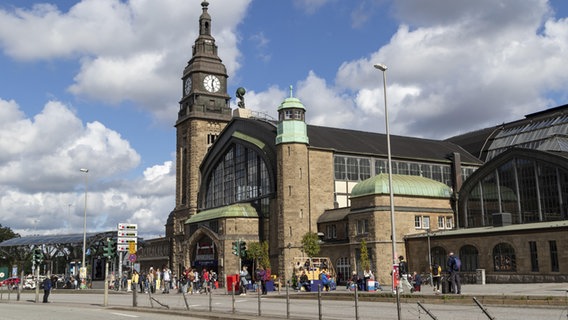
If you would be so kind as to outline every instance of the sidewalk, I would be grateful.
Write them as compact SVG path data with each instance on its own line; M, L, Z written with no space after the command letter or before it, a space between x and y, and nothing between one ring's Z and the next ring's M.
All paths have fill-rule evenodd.
M566 297L568 300L568 282L563 283L526 283L504 284L487 284L483 285L477 284L463 284L461 290L462 295L473 296L530 296L535 296ZM435 295L432 285L422 285L420 293L419 291L409 295ZM368 292L360 292L364 294L383 293L390 293L392 292L390 287L383 287L384 291ZM339 293L345 293L350 292L343 286L338 286L336 292ZM450 296L454 294L446 294Z

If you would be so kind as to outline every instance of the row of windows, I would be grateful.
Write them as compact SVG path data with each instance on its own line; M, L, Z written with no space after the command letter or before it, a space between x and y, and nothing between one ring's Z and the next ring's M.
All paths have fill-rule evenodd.
M430 217L428 216L422 216L416 215L415 218L415 229L429 229L431 228L430 223ZM452 229L453 227L453 217L438 216L438 229Z
M388 173L388 161L381 159L363 158L340 156L334 156L334 164L335 180L362 181L381 173ZM450 165L445 165L431 164L392 160L392 167L393 174L411 175L429 178L446 184L452 186L451 168ZM471 167L462 167L462 180L464 180L474 172L475 168Z
M415 229L431 229L430 222L430 216L415 215ZM453 217L445 216L438 216L438 229L453 229ZM356 231L357 235L367 234L369 231L369 219L358 219L356 223L357 223L357 227Z

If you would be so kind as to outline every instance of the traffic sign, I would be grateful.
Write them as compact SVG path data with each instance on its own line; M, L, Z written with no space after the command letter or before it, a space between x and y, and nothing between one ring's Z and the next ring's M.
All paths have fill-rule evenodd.
M130 254L128 258L129 261L133 263L134 261L135 263L137 256L136 258L136 254Z
M137 224L121 223L119 223L118 226L118 230L137 230Z
M117 242L119 243L117 244L122 244L137 243L137 237L119 237Z
M135 230L130 230L126 231L120 230L118 232L118 237L137 237L137 231Z

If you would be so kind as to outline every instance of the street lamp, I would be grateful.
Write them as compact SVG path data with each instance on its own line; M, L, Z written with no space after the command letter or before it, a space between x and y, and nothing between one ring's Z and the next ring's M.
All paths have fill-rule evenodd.
M86 262L85 264L86 256L86 244L87 212L87 198L88 178L88 174L89 170L85 168L81 168L80 171L85 174L85 191L84 216L83 237L82 260L80 276L81 276L81 286L82 288L86 287Z
M385 122L387 142L388 171L390 200L391 225L392 239L392 256L393 264L396 264L396 245L395 220L394 201L394 197L392 185L392 168L391 149L390 138L389 123L387 103L386 84L386 74L387 66L380 64L376 64L373 66L383 72L383 77L384 96L385 114Z
M393 267L396 263L396 241L395 222L394 199L393 187L392 178L392 166L391 151L390 136L388 114L387 102L386 81L386 76L387 66L383 64L375 64L374 67L382 72L383 76L383 83L385 115L385 126L387 141L388 172L389 186L390 205L391 223L391 231L392 255ZM401 317L400 310L399 288L394 288L394 271L393 274L393 290L396 290L397 302L397 307L398 319L402 318Z

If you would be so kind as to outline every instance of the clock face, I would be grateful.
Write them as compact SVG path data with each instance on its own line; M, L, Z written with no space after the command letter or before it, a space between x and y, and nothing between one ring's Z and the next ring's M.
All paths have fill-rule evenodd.
M216 92L220 90L221 83L220 82L219 78L213 75L207 75L204 79L203 84L206 90L210 92Z
M192 81L191 78L187 78L185 82L184 89L185 94L188 95L191 90Z

